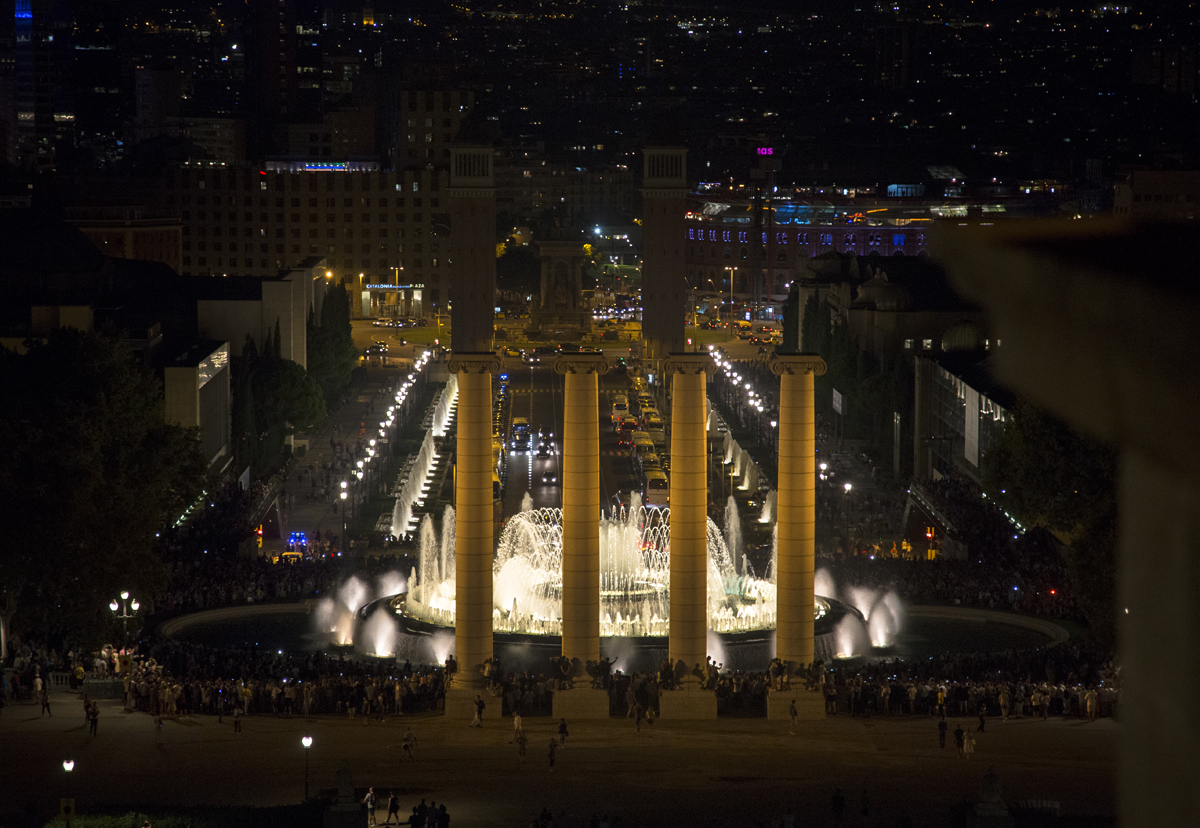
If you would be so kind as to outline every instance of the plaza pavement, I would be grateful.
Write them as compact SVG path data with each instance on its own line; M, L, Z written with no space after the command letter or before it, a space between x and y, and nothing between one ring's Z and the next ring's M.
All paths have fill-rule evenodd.
M990 720L972 759L957 759L952 745L938 749L936 724L930 717L835 717L804 725L791 737L786 724L758 719L725 719L704 723L659 722L636 737L630 719L571 723L567 748L559 752L554 774L548 771L547 746L557 726L550 718L525 718L529 759L518 762L509 722L497 719L498 700L489 704L483 729L468 728L469 712L364 723L342 717L245 717L242 736L233 732L232 720L205 716L166 722L158 745L150 715L122 713L118 702L102 702L98 736L89 738L75 693L55 692L53 718L40 718L33 703L10 704L0 717L0 826L34 800L46 814L67 791L62 760L76 760L72 782L81 814L98 805L276 805L302 800L305 762L300 736L310 734L312 791L333 791L337 769L347 762L357 789L399 790L403 815L422 798L445 802L454 826L527 826L543 806L569 817L556 825L586 826L592 812L620 814L624 826L768 826L791 806L804 826L831 826L830 795L840 786L848 801L846 825L893 825L906 812L915 826L950 826L955 805L974 798L989 764L1002 776L1005 800L1059 800L1066 825L1114 825L1117 722ZM416 762L401 761L400 743L409 725L416 735ZM866 787L872 807L869 821L859 816L859 800ZM975 718L950 718L951 733L958 722L975 726Z

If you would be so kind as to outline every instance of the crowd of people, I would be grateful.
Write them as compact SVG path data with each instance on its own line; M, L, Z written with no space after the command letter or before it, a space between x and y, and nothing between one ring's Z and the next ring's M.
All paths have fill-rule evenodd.
M333 594L337 586L352 575L370 580L390 571L407 572L414 564L402 556L386 555L363 558L319 558L298 560L294 563L278 564L264 557L227 559L173 564L167 588L142 601L147 616L166 616L212 608L254 603L299 601Z

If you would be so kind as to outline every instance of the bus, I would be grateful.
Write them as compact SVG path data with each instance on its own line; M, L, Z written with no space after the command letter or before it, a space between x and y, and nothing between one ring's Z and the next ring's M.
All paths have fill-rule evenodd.
M652 415L645 418L645 430L653 443L657 446L665 446L666 443L664 423L661 417L657 415Z
M643 502L645 506L661 508L669 506L669 483L665 474L661 471L647 471L643 485Z
M612 407L610 416L610 420L615 424L620 423L625 416L629 414L629 407L627 397L621 394L617 394L612 397Z
M530 449L531 435L530 425L527 418L521 417L514 417L512 421L510 448L513 454L526 452Z

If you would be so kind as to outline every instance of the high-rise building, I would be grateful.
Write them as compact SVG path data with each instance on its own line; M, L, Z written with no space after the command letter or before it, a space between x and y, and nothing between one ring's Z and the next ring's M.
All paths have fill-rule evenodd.
M22 164L39 171L54 170L59 146L71 142L74 136L73 79L71 75L71 44L72 24L69 3L65 0L15 0L15 84L19 159Z

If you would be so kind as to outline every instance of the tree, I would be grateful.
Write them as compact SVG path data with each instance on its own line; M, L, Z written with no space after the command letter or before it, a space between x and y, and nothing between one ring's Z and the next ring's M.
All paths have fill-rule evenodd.
M235 358L233 379L234 395L233 437L235 454L240 466L249 465L256 475L270 471L277 463L286 437L296 431L306 431L322 425L327 417L325 398L317 381L296 362L270 356Z
M1026 524L1043 526L1055 532L1066 544L1065 557L1077 598L1098 644L1111 645L1115 635L1116 454L1112 450L1087 437L1039 407L1022 401L1010 412L1001 438L983 457L983 476L985 488Z
M194 501L206 483L206 463L200 449L198 431L165 423L163 394L157 380L135 361L119 337L67 328L53 332L44 343L31 343L25 355L0 349L0 379L7 398L0 415L5 440L0 443L0 498L5 505L5 554L0 557L0 582L5 626L59 644L73 636L99 637L112 624L107 602L124 588L144 596L163 585L164 571L156 552L156 535Z
M540 292L541 282L541 262L529 247L510 247L496 262L497 289L524 294L536 294Z
M307 332L307 366L309 375L315 380L323 395L327 410L332 410L349 384L358 356L358 349L354 346L351 328L349 296L341 284L332 287L327 291L322 305L319 325L311 312Z

